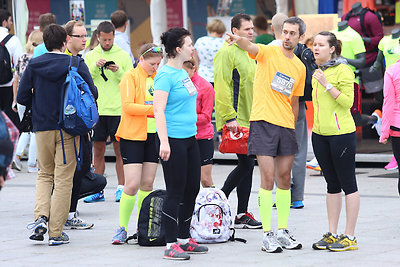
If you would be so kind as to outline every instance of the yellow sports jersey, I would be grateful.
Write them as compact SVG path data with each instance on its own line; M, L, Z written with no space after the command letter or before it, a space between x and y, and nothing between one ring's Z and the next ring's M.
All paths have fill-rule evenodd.
M253 90L253 101L250 121L257 121L262 120L282 127L294 129L295 125L294 116L291 105L291 96L303 96L306 76L306 69L303 63L295 55L290 59L283 54L281 46L269 46L258 44L259 51L254 58L257 62L257 66L255 76Z

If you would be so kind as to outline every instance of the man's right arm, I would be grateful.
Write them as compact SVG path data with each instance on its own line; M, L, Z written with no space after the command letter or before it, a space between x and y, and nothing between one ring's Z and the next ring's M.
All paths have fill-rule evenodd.
M229 45L233 45L235 43L242 49L248 52L250 55L255 56L256 56L259 50L259 47L255 44L251 42L250 41L248 38L240 37L236 35L231 35L233 34L226 33L228 37L226 41L227 41Z

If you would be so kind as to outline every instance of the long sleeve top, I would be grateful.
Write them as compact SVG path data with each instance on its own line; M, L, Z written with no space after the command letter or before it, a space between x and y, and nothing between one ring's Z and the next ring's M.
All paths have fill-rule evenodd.
M389 126L400 128L400 60L388 68L385 73L384 80L384 87L383 91L384 95L383 111L381 132L380 141L382 141L390 136L400 137L400 132L391 130Z
M354 73L348 65L342 63L342 64L327 68L324 72L327 81L342 93L335 99L331 95L314 77L312 80L313 89L312 98L314 109L314 123L312 131L317 134L326 136L346 134L353 132L356 130L353 118L350 111L354 101Z
M197 128L197 132L196 139L209 139L213 138L214 132L214 127L211 122L211 118L214 105L215 92L213 86L206 80L200 76L195 72L191 79L196 87L198 92L197 99L197 122L196 124Z

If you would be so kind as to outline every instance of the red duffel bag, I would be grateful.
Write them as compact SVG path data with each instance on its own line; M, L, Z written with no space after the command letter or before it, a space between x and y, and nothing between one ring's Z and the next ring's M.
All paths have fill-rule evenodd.
M247 154L248 141L249 135L249 128L243 127L238 127L238 132L233 132L228 130L226 126L226 125L223 126L222 137L222 141L219 147L219 151L222 153L230 153L243 154Z

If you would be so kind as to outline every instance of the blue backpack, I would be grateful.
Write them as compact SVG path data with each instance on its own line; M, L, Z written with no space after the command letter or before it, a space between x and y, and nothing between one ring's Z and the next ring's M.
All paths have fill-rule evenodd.
M87 134L96 124L99 118L99 115L94 97L87 83L83 79L78 72L79 60L78 56L71 56L70 62L67 76L62 89L61 96L62 97L60 114L58 126L70 135L75 136Z
M78 72L79 62L79 57L75 56L72 56L69 64L67 76L62 88L61 95L61 101L58 125L60 129L63 151L64 164L66 164L63 135L61 129L73 136L79 136L87 134L93 129L99 119L99 115L94 97L88 85L80 75ZM77 169L80 170L82 165L82 153L78 153L74 140L74 145L77 162ZM82 151L82 141L79 149Z

